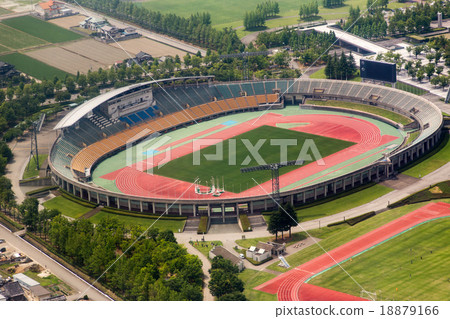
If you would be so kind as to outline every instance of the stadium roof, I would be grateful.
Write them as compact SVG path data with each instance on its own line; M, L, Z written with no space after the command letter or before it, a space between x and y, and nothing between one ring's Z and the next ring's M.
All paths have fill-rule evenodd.
M54 130L61 129L69 127L73 125L85 116L90 112L103 103L123 93L136 88L162 82L182 81L186 80L199 79L205 79L214 78L214 76L200 76L196 77L186 77L172 78L145 82L124 87L107 92L91 99L85 102L68 113L54 128Z

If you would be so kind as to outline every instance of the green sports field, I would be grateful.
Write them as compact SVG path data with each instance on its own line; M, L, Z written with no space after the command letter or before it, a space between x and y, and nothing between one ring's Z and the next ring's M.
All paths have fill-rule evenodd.
M13 28L21 31L33 36L44 40L53 43L57 43L76 40L84 37L73 32L60 27L54 24L35 18L31 16L23 16L5 20L2 23Z
M219 160L206 160L204 155L212 155L216 154L216 146L213 145L171 161L160 168L153 169L154 174L160 175L189 182L193 181L198 177L203 185L211 180L211 177L218 177L220 181L224 178L226 190L233 192L239 192L255 186L252 179L254 179L259 183L263 183L271 179L271 175L270 171L260 171L242 174L240 168L260 165L255 159L248 150L244 142L249 141L251 145L257 145L258 141L262 142L262 139L266 139L262 145L258 152L265 163L273 163L280 162L280 146L276 145L271 145L270 139L275 140L287 139L296 140L298 146L287 146L287 160L298 160L301 147L307 139L312 139L323 158L355 144L350 142L336 139L309 134L271 126L262 126L237 136L222 143L222 147L218 146L223 150L223 157ZM298 168L298 166L284 167L280 171L280 175L284 174ZM196 156L200 157L200 162L194 166ZM234 147L230 147L230 140L236 143ZM242 165L246 159L250 157L251 161ZM232 164L234 157L236 164ZM306 160L305 164L310 163Z
M448 271L450 262L450 247L448 243L450 239L450 218L430 222L417 227L346 262L342 264L343 268L366 290L370 292L377 292L377 300L450 300L450 276ZM323 287L359 296L361 289L340 268L336 267L308 281L309 283Z
M69 74L63 71L53 67L44 63L22 54L18 53L14 53L1 56L1 60L14 65L16 69L38 79L42 80L46 79L51 80L56 76L61 79L63 79Z

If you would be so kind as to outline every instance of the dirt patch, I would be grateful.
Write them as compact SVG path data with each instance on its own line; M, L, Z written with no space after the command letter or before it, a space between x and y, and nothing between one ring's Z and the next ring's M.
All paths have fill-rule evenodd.
M123 47L121 48L134 55L141 51L146 52L154 57L169 56L167 55L174 56L178 54L182 58L187 52L172 47L152 40L144 37L139 38L125 41L118 42L118 44L114 43L110 45L117 48Z
M87 39L89 40L84 40L70 43L62 46L62 48L94 61L102 64L106 66L110 66L117 62L121 61L128 58L128 55L122 50L92 39Z
M434 187L429 190L431 192L429 193L437 194L441 194L444 192L437 186Z
M50 22L61 27L66 29L70 29L70 27L77 26L78 26L80 22L86 19L86 16L84 15L79 15L81 14L77 15L66 17L48 20L48 22Z

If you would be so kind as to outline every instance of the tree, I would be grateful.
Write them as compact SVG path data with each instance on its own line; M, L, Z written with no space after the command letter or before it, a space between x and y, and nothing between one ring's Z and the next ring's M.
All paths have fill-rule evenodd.
M439 78L439 82L440 86L444 89L446 85L447 86L449 82L449 80L448 76L442 75L440 75Z
M208 286L210 290L212 295L220 298L221 296L235 292L243 292L244 288L243 282L238 278L236 274L230 273L222 269L216 269L211 271L211 278Z
M431 63L430 63L425 66L424 71L427 75L429 80L430 80L432 75L434 74L435 70L435 65Z
M35 198L26 198L23 202L19 207L19 211L21 215L22 219L22 221L27 228L32 231L34 231L37 229L39 214L38 209L39 203L37 199Z
M420 83L423 79L425 75L424 74L425 72L423 68L420 68L417 72L416 77L419 82Z
M269 218L268 228L266 229L270 232L268 233L275 234L276 236L276 241L278 238L278 232L281 231L282 231L281 221L280 217L281 218L279 211L272 213Z
M216 269L220 269L225 270L225 271L231 273L236 274L240 271L239 270L237 266L232 264L229 260L225 259L221 256L218 256L214 257L211 263L211 269L208 271L210 272Z
M247 299L243 293L241 292L233 292L221 296L221 297L217 299L220 301L247 301Z

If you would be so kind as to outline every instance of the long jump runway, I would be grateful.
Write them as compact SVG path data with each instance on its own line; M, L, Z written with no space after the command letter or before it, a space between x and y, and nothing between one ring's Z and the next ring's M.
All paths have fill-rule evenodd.
M190 154L193 150L193 139L203 135L210 139L216 139L225 140L264 125L276 126L280 124L293 124L292 130L350 141L356 144L324 158L324 163L313 162L280 176L280 187L293 189L315 181L307 179L314 174L318 174L316 179L324 177L342 170L348 170L350 166L367 158L352 160L356 157L369 153L368 157L383 151L376 152L373 150L395 140L399 137L387 135L382 135L380 130L376 125L365 120L349 116L324 114L312 114L283 116L273 113L267 113L253 126L253 119L225 129L220 125L173 143L169 146L176 146L171 152L171 160ZM154 155L142 161L102 176L103 179L113 180L120 191L129 195L164 198L207 199L203 196L195 193L191 183L162 176L147 174L146 171L166 161L166 154L162 152ZM224 192L219 199L230 198L242 198L261 195L271 192L271 181L259 185L239 193ZM162 151L167 149L167 145L158 149ZM302 179L306 180L301 185L297 185ZM352 161L344 166L343 162L350 160Z
M445 217L450 217L450 204L441 203L431 203L372 231L324 254L258 286L254 289L278 295L278 299L282 301L339 301L366 300L361 298L343 293L304 283L313 276L331 268L359 254L401 234L423 223L428 222L434 219ZM352 280L349 276L348 280Z

